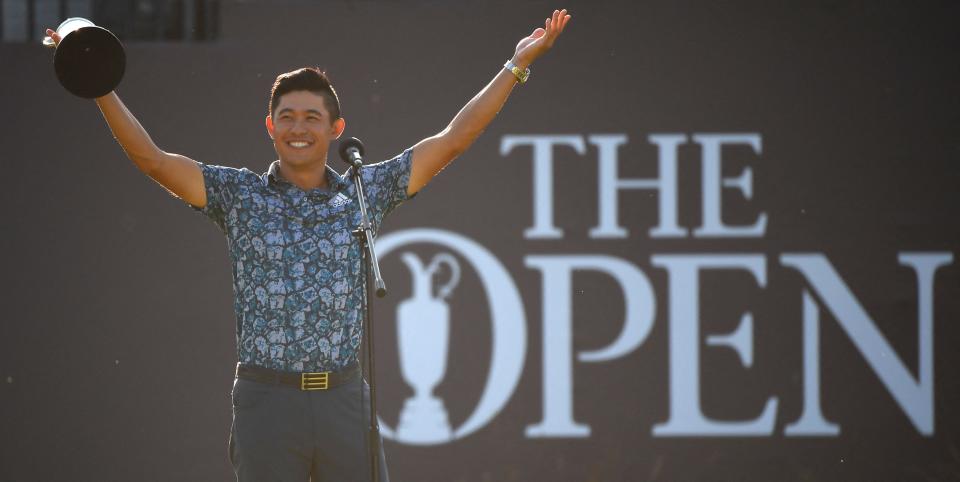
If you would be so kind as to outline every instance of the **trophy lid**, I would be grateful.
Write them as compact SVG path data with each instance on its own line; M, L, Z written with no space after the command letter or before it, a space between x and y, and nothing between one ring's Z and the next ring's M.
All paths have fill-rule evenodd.
M91 25L78 28L62 38L54 57L54 66L59 81L67 90L75 95L86 98L95 98L108 94L119 84L125 71L125 53L121 43L112 33L103 28Z

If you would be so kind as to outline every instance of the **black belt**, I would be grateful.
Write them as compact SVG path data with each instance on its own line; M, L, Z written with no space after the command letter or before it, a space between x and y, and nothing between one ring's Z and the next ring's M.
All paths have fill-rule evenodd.
M353 380L359 371L358 361L354 361L337 372L328 371L322 372L281 372L257 366L238 363L236 373L237 378L269 384L290 386L303 390L324 390L338 386Z

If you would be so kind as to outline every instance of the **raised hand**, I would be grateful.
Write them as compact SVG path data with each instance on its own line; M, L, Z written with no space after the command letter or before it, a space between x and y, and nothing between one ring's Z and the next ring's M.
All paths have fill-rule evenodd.
M571 17L568 13L566 9L554 11L551 17L546 19L544 28L536 28L529 36L522 39L517 45L513 61L518 66L522 68L526 68L552 47L555 41L565 28Z

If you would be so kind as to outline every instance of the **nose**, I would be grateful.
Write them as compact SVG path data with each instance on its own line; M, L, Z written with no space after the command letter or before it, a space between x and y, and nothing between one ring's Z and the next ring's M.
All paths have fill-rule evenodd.
M294 133L302 133L306 132L306 128L305 123L306 122L298 120L293 123L291 130Z

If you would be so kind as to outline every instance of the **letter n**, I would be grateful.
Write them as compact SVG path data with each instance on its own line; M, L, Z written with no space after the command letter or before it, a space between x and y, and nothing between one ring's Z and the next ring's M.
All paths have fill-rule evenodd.
M934 274L939 267L952 263L953 255L947 252L930 252L926 253L900 253L899 262L914 269L918 284L918 377L914 378L845 283L824 256L817 253L785 254L779 259L783 265L796 269L804 276L819 298L832 314L916 429L923 435L930 436L934 434L933 363L933 290ZM819 363L817 350L804 349L804 410L798 421L786 426L786 436L835 435L840 429L822 418L819 405ZM804 319L804 343L808 345L817 343L819 317L814 313L806 313ZM816 305L805 292L804 311L818 310Z

